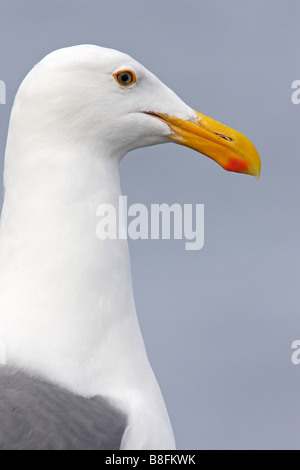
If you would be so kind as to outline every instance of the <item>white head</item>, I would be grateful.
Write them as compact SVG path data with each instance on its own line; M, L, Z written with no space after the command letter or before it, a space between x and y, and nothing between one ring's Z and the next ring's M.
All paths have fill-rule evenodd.
M196 120L196 113L186 105L166 86L156 77L131 57L121 52L92 45L82 45L58 50L50 54L33 68L21 85L16 102L21 101L19 111L26 111L26 121L35 123L34 134L40 138L46 130L48 139L50 131L55 141L77 140L80 144L85 143L104 146L113 155L121 157L131 150L136 148L165 142L170 129L166 123L144 113L149 112L171 113L185 120ZM117 79L121 80L127 78L128 85L121 84ZM127 71L127 75L118 75L123 71ZM33 129L27 134L32 135ZM32 114L29 119L28 112Z

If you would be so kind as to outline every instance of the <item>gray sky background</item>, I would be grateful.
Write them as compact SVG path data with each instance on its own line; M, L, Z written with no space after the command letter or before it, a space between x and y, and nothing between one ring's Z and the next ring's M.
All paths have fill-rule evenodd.
M250 177L226 172L209 159L188 149L171 144L138 150L128 155L121 164L122 188L131 203L205 203L205 248L198 252L184 251L184 241L148 241L130 242L134 286L138 313L150 359L164 394L179 448L184 449L300 449L300 367L291 364L292 342L300 338L299 303L299 242L300 238L299 207L300 146L299 135L300 107L291 103L291 82L300 78L299 43L300 0L129 0L125 1L65 0L0 0L0 79L7 83L7 105L0 105L0 157L2 170L9 115L17 88L28 71L48 52L69 45L92 43L118 49L128 53L145 65L192 107L242 132L254 142L262 158L262 175L259 182Z

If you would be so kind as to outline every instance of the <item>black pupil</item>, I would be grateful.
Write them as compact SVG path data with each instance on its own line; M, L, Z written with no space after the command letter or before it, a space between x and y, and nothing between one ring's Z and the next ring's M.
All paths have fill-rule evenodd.
M127 73L123 73L121 76L121 81L124 83L126 83L130 82L130 75Z

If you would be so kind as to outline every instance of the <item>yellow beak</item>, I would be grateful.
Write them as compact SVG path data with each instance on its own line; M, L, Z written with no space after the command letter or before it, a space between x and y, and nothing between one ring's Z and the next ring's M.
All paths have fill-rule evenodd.
M197 117L196 121L185 121L173 116L158 113L153 115L161 119L167 123L173 132L167 137L174 141L191 148L213 159L225 169L230 171L252 175L259 179L261 168L261 161L258 152L252 143L242 134L202 114L196 112Z

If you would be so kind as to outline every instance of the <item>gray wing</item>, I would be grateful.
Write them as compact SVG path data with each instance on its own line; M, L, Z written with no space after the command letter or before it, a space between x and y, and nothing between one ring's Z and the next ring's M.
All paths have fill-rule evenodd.
M30 377L22 372L6 366L0 366L0 450L112 450L119 449L121 440L127 424L126 416L116 409L103 398L97 397L88 399L71 393L59 387Z

